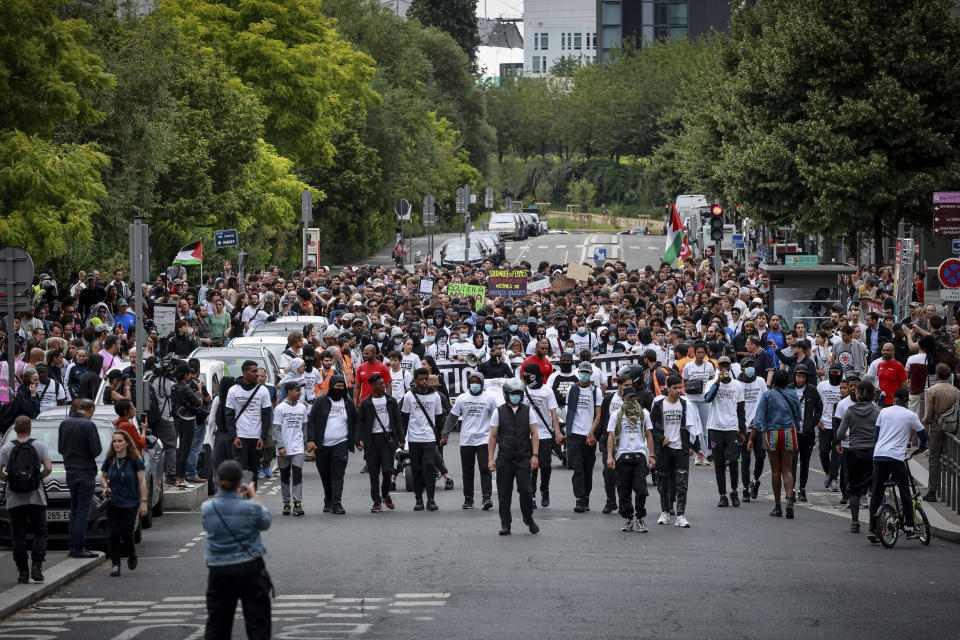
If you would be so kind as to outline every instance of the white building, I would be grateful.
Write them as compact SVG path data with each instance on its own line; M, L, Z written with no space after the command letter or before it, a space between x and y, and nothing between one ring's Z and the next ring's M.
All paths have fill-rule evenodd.
M559 59L566 57L582 58L583 62L594 62L597 51L597 37L596 0L524 0L524 76L544 78Z

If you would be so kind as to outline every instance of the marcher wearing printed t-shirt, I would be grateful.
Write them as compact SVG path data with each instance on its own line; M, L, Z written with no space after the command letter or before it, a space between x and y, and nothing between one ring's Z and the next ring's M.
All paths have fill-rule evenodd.
M370 483L372 503L371 513L380 513L384 504L391 510L396 507L389 493L394 455L397 448L405 445L398 399L386 394L387 383L383 377L378 374L372 374L368 380L372 392L362 401L358 410L358 448L365 453Z
M506 403L502 405L492 414L488 448L489 470L497 472L498 499L501 523L500 536L510 535L512 522L511 507L512 492L515 484L519 497L520 507L523 520L532 534L539 533L539 528L532 518L532 503L530 479L530 470L537 468L539 455L538 428L532 416L531 408L522 404L524 395L521 381L514 378L505 382L503 388Z
M615 470L606 464L607 454L607 434L606 429L612 415L618 411L623 403L623 394L627 388L632 387L636 384L642 384L642 367L627 364L621 367L616 374L618 390L606 392L601 405L599 428L604 432L598 435L598 442L602 460L604 488L606 497L606 501L602 510L602 514L608 514L618 510L618 502ZM648 401L652 401L652 394L648 392L644 395ZM637 399L642 403L638 391ZM634 377L635 372L638 376L635 381Z
M329 391L315 400L309 414L306 452L311 453L316 452L316 464L324 490L324 513L346 514L342 504L342 496L345 470L347 466L349 454L356 440L357 417L357 409L348 395L344 376L335 376L331 379Z
M588 362L582 362L578 368L579 383L568 392L566 407L566 426L569 458L573 469L572 482L573 490L576 500L575 512L582 513L589 510L589 499L592 488L593 470L596 458L596 433L600 418L600 408L602 404L602 392L590 382L594 372L593 365Z
M794 485L799 495L799 499L802 503L807 501L805 489L809 474L809 467L816 436L816 426L819 421L823 411L822 401L819 394L814 385L807 383L809 379L816 379L806 364L798 363L794 370L794 382L787 388L792 392L796 393L800 406L801 422L797 430L798 450L793 452L791 471L794 478ZM799 463L799 477L796 471Z
M817 391L821 399L822 407L821 417L817 425L818 435L818 448L821 465L825 474L824 487L833 492L839 491L838 477L839 467L839 456L833 447L833 417L836 406L842 398L841 386L842 382L842 369L838 364L834 364L829 368L826 379L817 384Z
M543 384L540 368L532 364L527 364L523 372L524 395L523 404L531 406L531 418L538 424L538 438L543 456L538 462L538 468L531 471L531 488L532 508L537 509L536 492L538 472L540 476L541 505L546 508L550 505L549 488L552 471L552 447L554 443L562 444L564 439L560 429L557 414L558 405L553 390Z
M414 511L424 511L423 494L426 489L427 499L426 510L435 511L439 508L434 501L436 461L439 456L437 447L438 429L442 421L443 411L441 396L429 383L430 371L422 366L414 372L414 387L404 395L401 407L401 414L409 448L414 481L415 501Z
M717 507L739 506L737 465L739 457L739 445L745 441L745 404L743 388L740 382L733 379L730 369L731 361L728 356L721 356L718 360L718 368L717 379L711 383L704 397L710 408L706 426L715 468L715 476L720 499ZM726 478L724 473L729 470L731 492L729 501L726 494Z
M708 435L707 428L710 406L705 400L704 393L707 389L708 382L714 378L716 373L716 368L711 360L706 359L707 345L701 341L694 344L694 360L686 363L681 371L685 387L686 397L699 412L700 423L704 426L701 435L701 450L711 451L706 440ZM697 467L707 463L699 455L696 463Z
M230 388L225 405L224 416L228 433L233 436L233 445L237 452L237 458L242 468L254 473L254 486L256 486L260 467L260 460L267 434L271 427L273 408L269 393L265 386L257 383L258 367L256 361L248 360L241 365L242 379Z
M305 431L307 419L307 409L305 404L300 401L304 383L296 380L285 381L282 389L286 396L273 411L273 423L274 441L277 445L277 460L280 474L283 508L282 515L302 516L306 514L302 508L302 475L305 447ZM291 510L291 492L294 505Z
M463 478L464 509L472 509L474 505L474 463L479 470L483 511L492 509L492 475L489 470L488 450L489 432L491 416L496 410L496 401L484 391L484 376L477 370L468 375L468 390L458 396L444 424L440 445L444 447L459 418L461 423L460 438L460 455Z
M750 433L760 398L768 389L765 380L757 375L753 358L747 356L740 361L741 369L741 375L737 378L743 387L744 395L745 422L748 433L747 442L753 437ZM742 484L743 502L748 502L757 498L766 455L757 441L752 454L746 441L740 445L740 468ZM751 480L751 457L753 457L753 472Z
M701 429L698 412L682 395L682 378L677 374L671 374L666 381L667 395L655 397L651 411L652 435L659 467L661 512L657 525L668 525L674 495L675 499L676 527L689 528L690 524L685 515L689 470L689 459L693 454Z
M653 448L652 427L649 414L637 401L637 390L631 386L623 390L623 403L617 411L612 412L607 427L608 437L606 466L616 472L616 482L621 516L625 519L622 532L648 532L644 519L646 514L645 502L648 494L646 478L648 470L655 468L655 456L650 452Z

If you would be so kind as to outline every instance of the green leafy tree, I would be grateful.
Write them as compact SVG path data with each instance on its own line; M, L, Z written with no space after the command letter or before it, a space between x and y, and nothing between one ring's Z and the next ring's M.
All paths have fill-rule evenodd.
M570 55L557 58L550 70L550 74L556 77L573 77L577 70L585 66L581 56Z
M418 20L426 26L436 27L450 35L469 58L471 71L476 71L476 54L480 41L476 11L477 5L477 0L412 0L407 11L407 17Z
M567 193L567 198L568 202L576 204L585 210L593 204L596 193L596 187L584 178L569 182Z
M535 198L537 202L551 202L553 195L553 191L552 187L547 180L542 180L537 185L535 192Z

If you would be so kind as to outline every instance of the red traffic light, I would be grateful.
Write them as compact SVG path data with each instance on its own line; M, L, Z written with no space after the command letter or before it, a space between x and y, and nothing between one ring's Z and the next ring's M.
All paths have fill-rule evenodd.
M716 216L721 216L724 214L724 210L722 206L718 204L711 205L711 215Z

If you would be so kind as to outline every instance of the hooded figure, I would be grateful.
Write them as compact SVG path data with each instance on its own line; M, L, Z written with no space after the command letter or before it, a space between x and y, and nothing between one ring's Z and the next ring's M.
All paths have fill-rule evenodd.
M77 397L90 399L97 403L97 395L101 382L101 377L103 365L103 357L98 354L88 356L86 367L86 372L81 378L78 387Z

